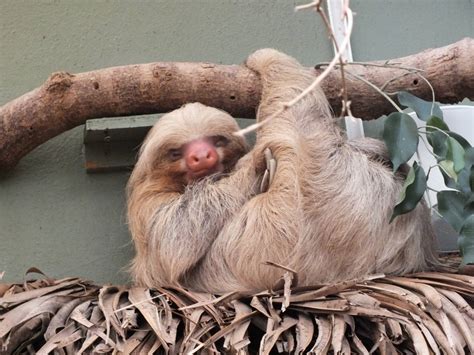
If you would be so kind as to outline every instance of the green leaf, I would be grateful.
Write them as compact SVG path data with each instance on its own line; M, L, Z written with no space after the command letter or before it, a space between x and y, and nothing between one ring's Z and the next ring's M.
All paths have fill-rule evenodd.
M474 166L472 166L470 171L469 182L469 186L471 190L472 193L474 193Z
M433 147L433 152L437 157L438 162L442 160L451 160L454 164L454 170L457 174L464 168L465 164L465 159L464 157L466 152L462 144L458 140L450 135L454 132L448 132L444 133L436 130L431 130L433 131L427 133L428 142ZM464 140L462 136L460 140ZM471 147L466 147L467 150Z
M449 131L449 128L442 118L441 118L437 116L431 116L427 121L426 126L431 126L426 129L430 132L434 131L436 130L430 127L435 127L444 131Z
M469 194L474 193L474 148L470 147L465 149L465 153L464 157L465 165L463 169L458 173L458 178L456 188L464 193Z
M390 158L392 162L394 172L398 169L400 165L408 161L416 151L419 139L416 124L410 116L404 113L397 112L389 115L384 126L383 138L388 150Z
M398 94L398 100L401 105L408 107L414 110L417 115L421 120L425 121L431 117L429 116L436 116L443 119L443 114L438 104L430 101L426 101L421 99L417 97L412 94L405 91L399 91Z
M382 140L383 138L383 134L385 122L388 116L384 115L374 120L364 121L363 122L364 132L366 137L376 138L377 139Z
M427 186L426 183L426 176L423 168L414 162L408 173L400 194L399 203L395 206L390 222L399 215L407 213L413 210L421 199L422 198Z
M433 149L433 153L437 155L438 159L438 160L442 160L446 158L446 156L448 148L446 142L448 138L447 135L442 132L438 131L433 131L428 133L427 132L427 136L429 144L431 145Z
M457 182L458 176L455 171L454 168L454 164L452 161L448 160L443 160L438 163L439 165L446 174L456 182Z
M409 171L404 182L404 184L400 193L399 199L397 203L397 205L404 201L406 197L406 191L408 187L409 186L414 183L416 176L415 172L415 168L417 165L416 161L415 163L414 161L414 165L410 167Z
M472 194L474 191L474 148L468 145L464 149L464 167L455 175L449 170L449 166L443 165L447 163L438 162L439 165L446 169L445 170L441 169L442 176L447 187L455 189L460 191L465 194ZM447 159L448 153L448 149L447 138L446 141L446 153L443 159ZM439 153L439 149L433 147L433 150L437 150ZM452 170L455 171L454 161ZM461 145L458 139L456 139ZM457 180L455 177L457 174Z
M456 139L450 137L447 139L447 143L448 151L447 149L446 159L449 160L453 161L454 165L454 170L457 174L459 172L464 168L465 164L464 158L465 152L464 148L458 143Z
M464 158L466 163L466 167L472 167L474 164L474 148L472 147L467 147L469 148L464 148L465 150L465 154Z
M458 244L461 252L462 258L462 265L470 264L474 264L474 215L470 215L466 220L463 225L460 232L460 236L458 240Z
M472 146L469 143L465 138L458 134L452 131L447 131L448 135L452 137L453 138L458 141L464 149L467 149Z
M471 193L468 200L467 205L470 205L474 203L474 194Z
M465 150L464 159L465 165L463 169L457 174L457 178L456 182L453 178L453 174L448 174L445 170L441 170L442 175L446 186L451 188L456 189L466 194L471 194L474 190L474 148L468 146ZM447 143L446 145L446 154L447 152ZM454 162L453 164L453 171L454 169Z
M470 196L457 191L448 190L450 191L441 191L437 193L438 205L438 211L449 224L459 233L465 221L470 215L474 214L474 209L472 204L468 204Z

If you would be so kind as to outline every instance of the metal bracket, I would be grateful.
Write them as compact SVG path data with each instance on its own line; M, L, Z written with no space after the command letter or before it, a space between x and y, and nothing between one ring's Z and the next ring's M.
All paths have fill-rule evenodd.
M145 116L122 117L110 118L94 119L86 121L84 132L84 145L85 167L87 173L97 173L119 171L131 171L135 163L140 146L143 140L148 132L161 115L147 115ZM254 120L248 119L236 119L240 127L246 127L254 122ZM255 142L255 137L251 136L247 138L250 143Z

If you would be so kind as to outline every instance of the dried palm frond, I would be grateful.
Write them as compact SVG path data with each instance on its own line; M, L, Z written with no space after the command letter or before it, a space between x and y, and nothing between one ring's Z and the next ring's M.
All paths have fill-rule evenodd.
M107 353L127 354L182 353L245 353L346 354L354 353L363 354L379 353L456 354L474 353L474 277L457 274L432 272L400 277L373 276L368 278L315 287L289 288L287 284L292 277L284 278L286 284L280 291L264 292L251 296L228 294L219 297L180 289L161 289L129 288L122 286L99 286L78 278L55 280L46 278L18 284L0 284L0 353L15 354L31 353L44 354L52 352L60 354Z

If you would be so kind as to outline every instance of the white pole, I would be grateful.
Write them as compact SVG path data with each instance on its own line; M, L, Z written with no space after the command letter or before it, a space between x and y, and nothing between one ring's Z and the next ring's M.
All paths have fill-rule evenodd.
M330 23L337 43L340 47L340 45L347 31L347 24L343 15L344 0L328 0L327 4L328 8L328 12ZM342 60L349 62L353 61L352 51L350 41L342 56ZM337 53L337 49L333 43L334 53Z
M339 47L347 31L347 24L343 15L344 0L328 0L328 13L330 22L336 42ZM349 140L365 137L362 120L354 117L347 116L345 117L346 133ZM342 55L342 59L346 62L352 62L353 58L351 44L349 43ZM334 53L338 52L333 42L333 47Z

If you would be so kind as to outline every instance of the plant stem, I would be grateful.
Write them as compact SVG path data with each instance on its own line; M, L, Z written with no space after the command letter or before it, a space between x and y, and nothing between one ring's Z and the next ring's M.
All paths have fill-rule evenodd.
M418 131L421 133L424 133L425 135L430 133L432 133L426 130L423 132L420 130L423 129L430 128L438 131L443 133L446 137L450 138L449 134L442 130L437 127L429 125L424 125L426 126L418 127Z
M390 69L396 69L405 70L413 72L424 72L424 70L412 67L407 67L389 64L390 63L384 64L380 64L365 62L347 62L349 63L344 63L344 65L352 65L378 67ZM326 62L322 62L315 65L315 69L319 69L323 66L326 66L330 63Z
M401 108L385 93L382 90L372 83L364 78L356 74L346 71L346 74L349 74L347 75L352 76L361 81L365 83L371 87L380 94L388 101L391 103L398 112L403 112Z

